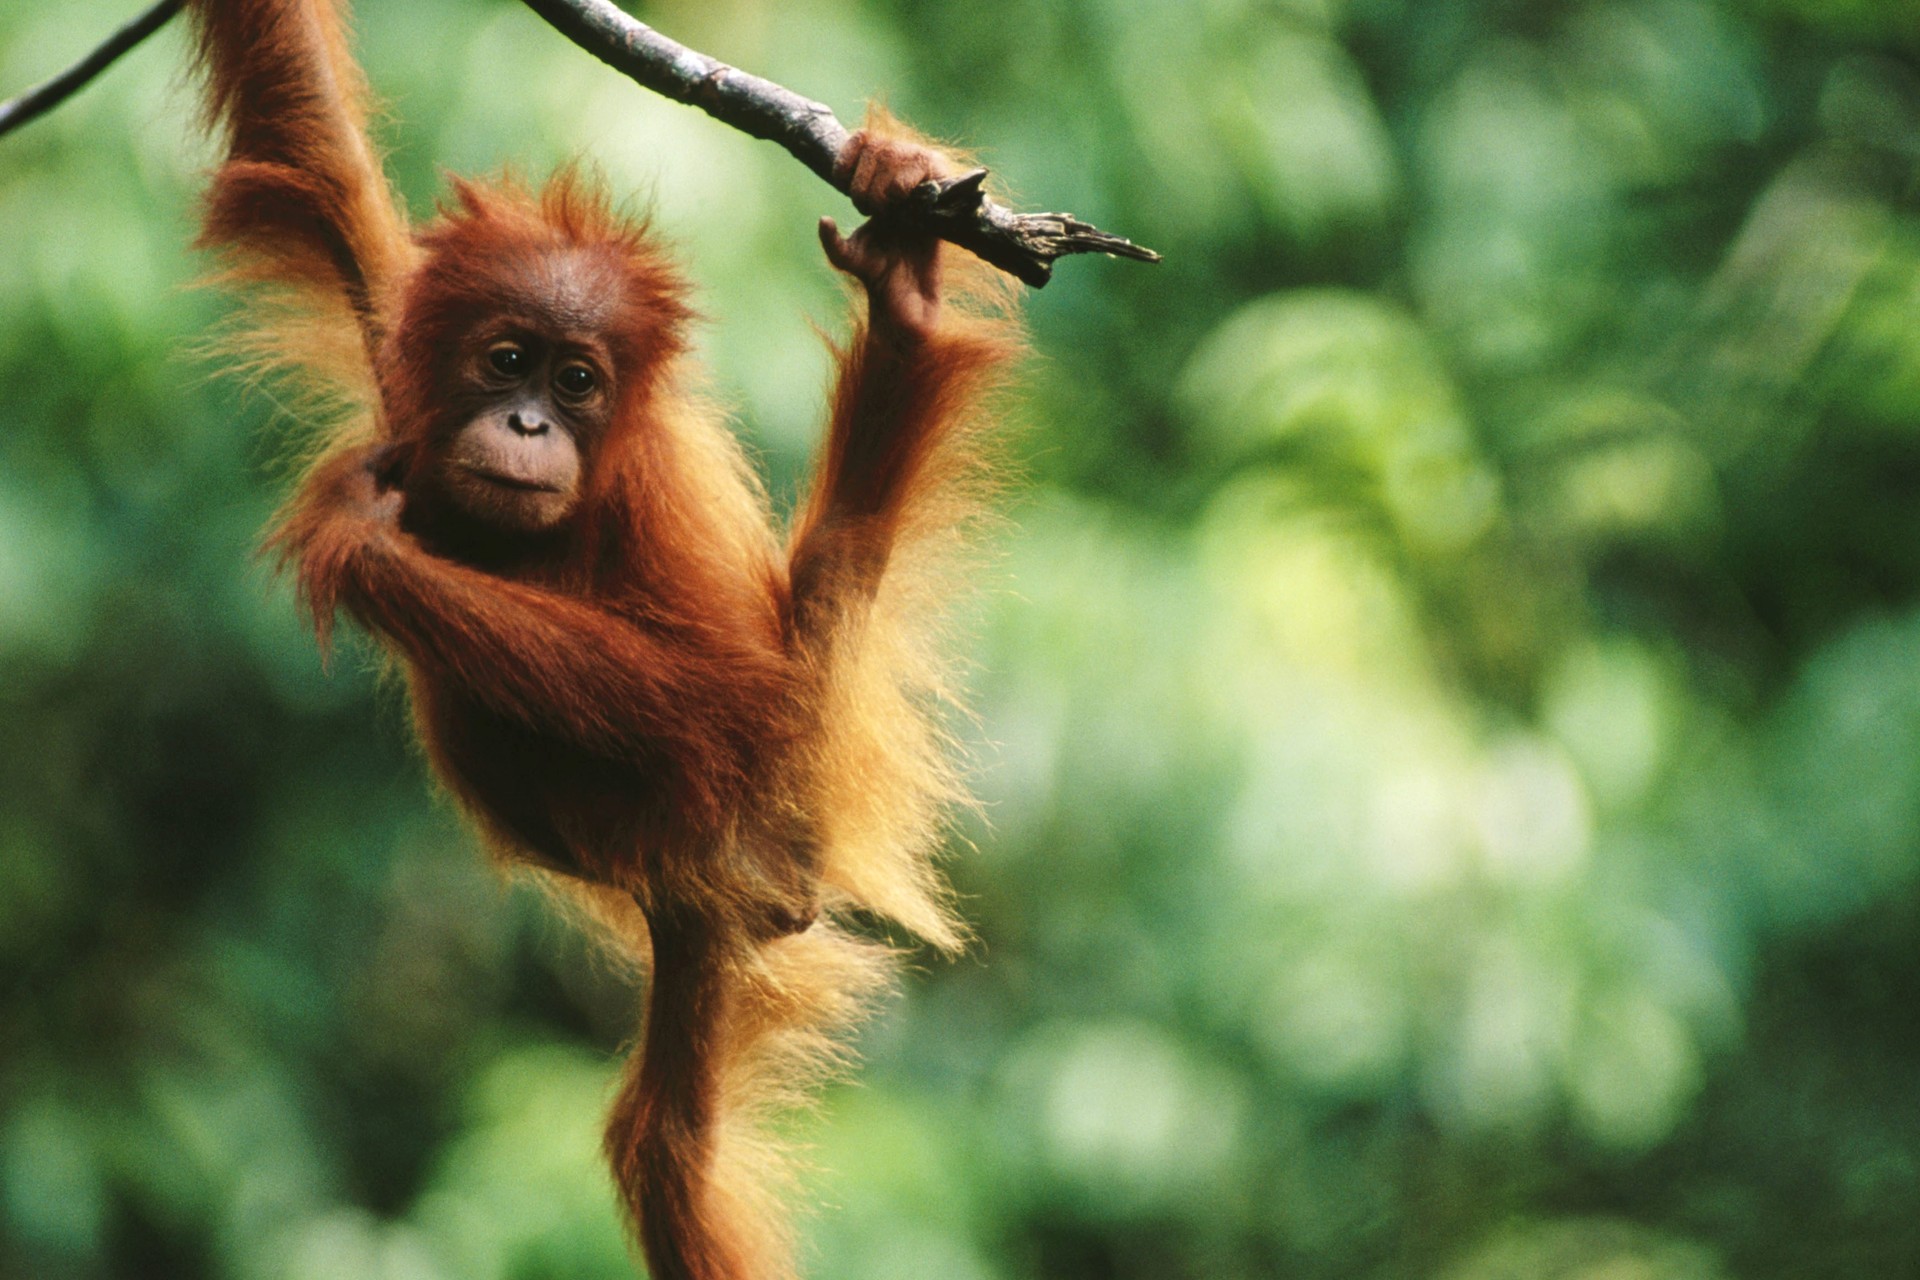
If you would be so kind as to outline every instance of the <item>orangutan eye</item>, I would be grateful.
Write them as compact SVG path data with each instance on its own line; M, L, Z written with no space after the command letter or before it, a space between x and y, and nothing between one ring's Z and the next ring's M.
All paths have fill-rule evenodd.
M592 392L598 383L593 371L585 365L571 364L562 368L556 376L556 382L559 388L565 395L575 398L581 398Z
M527 355L523 348L513 343L500 343L490 349L487 355L490 366L498 373L507 377L519 377L525 373L527 365Z

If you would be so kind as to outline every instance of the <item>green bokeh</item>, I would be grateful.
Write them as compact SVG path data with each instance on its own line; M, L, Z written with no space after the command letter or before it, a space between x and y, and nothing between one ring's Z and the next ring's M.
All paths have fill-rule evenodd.
M960 964L925 964L864 1040L867 1068L814 1125L808 1273L826 1280L1881 1279L1920 1273L1920 96L1912 0L1599 0L1524 4L1400 0L660 1L637 11L669 34L856 115L872 95L933 132L974 142L1031 207L1066 208L1166 252L1160 268L1074 260L1030 304L1037 349L1019 414L1026 479L975 629L978 787L987 804L953 861L983 944ZM204 165L178 30L165 31L56 113L0 142L0 1196L0 1280L593 1280L631 1275L595 1136L637 998L527 891L494 878L407 743L402 706L351 646L324 675L284 586L252 557L300 423L268 390L245 393L204 352L226 306L186 249ZM444 171L542 170L579 155L649 202L702 291L702 354L784 499L814 442L839 296L811 228L848 208L787 156L623 82L507 0L363 0L359 23L393 176L416 212L433 207ZM133 4L0 10L0 92L40 80L98 40Z

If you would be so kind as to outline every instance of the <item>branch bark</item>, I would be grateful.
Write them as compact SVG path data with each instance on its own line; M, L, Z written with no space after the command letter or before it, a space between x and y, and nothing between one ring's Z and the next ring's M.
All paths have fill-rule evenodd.
M579 46L638 83L677 102L693 106L751 136L779 144L837 190L847 193L847 181L836 172L836 158L851 135L828 107L676 43L618 9L608 0L524 0L527 6ZM1054 260L1067 255L1096 252L1148 262L1159 261L1159 254L1062 213L1018 214L984 195L984 168L940 183L923 184L906 214L937 236L965 248L1036 288L1049 282Z
M0 103L0 137L5 135L52 109L76 93L103 70L162 26L182 7L183 0L161 0L123 26L91 53L66 71L38 86Z
M697 107L721 122L786 149L836 190L847 193L847 180L836 172L836 160L851 135L828 107L676 43L603 0L524 0L528 7L580 47L638 83L677 102ZM941 182L923 184L902 216L1037 288L1049 282L1053 262L1063 256L1096 252L1147 262L1159 262L1159 254L1062 213L1017 214L984 194L984 168ZM0 104L0 137L60 104L171 18L184 0L159 0L73 67L40 86Z

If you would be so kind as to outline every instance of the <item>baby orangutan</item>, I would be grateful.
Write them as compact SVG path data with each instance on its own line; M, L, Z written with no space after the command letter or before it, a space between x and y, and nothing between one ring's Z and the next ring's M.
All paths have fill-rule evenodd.
M194 0L211 120L228 145L208 198L202 242L224 253L232 276L268 289L251 347L318 376L361 408L320 453L269 541L294 571L323 640L341 608L388 646L404 667L417 728L435 770L505 861L539 868L597 905L652 968L645 1031L609 1120L605 1146L655 1280L773 1280L793 1272L767 1173L779 1163L751 1123L771 1107L802 1098L887 972L887 953L834 923L850 911L894 921L944 949L961 941L930 860L947 807L962 795L930 704L943 690L925 616L941 595L932 565L974 511L984 474L981 406L1018 342L1013 324L982 305L949 306L955 275L986 273L888 215L919 182L955 172L947 159L884 119L852 137L839 161L868 223L848 238L822 220L827 258L864 287L864 318L841 353L827 437L808 494L783 539L735 439L683 384L688 287L642 228L620 218L592 186L564 173L541 192L455 181L452 206L415 231L400 218L365 134L365 91L334 0Z

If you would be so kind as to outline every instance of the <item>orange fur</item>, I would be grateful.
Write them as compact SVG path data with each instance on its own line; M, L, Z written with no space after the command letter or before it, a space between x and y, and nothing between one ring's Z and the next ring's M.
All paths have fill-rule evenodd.
M329 381L361 412L340 422L280 517L268 543L293 567L322 639L339 608L383 639L403 662L427 755L500 857L567 886L651 973L646 1029L609 1118L606 1149L655 1280L779 1280L794 1273L777 1199L784 1163L759 1123L843 1062L843 1037L890 976L892 952L845 929L850 914L892 920L946 950L964 938L932 860L950 806L965 799L938 708L951 694L934 625L948 590L939 567L979 513L988 487L986 404L1018 340L984 276L926 244L863 234L828 250L868 283L869 311L844 349L817 476L787 538L777 535L762 487L724 423L685 387L686 285L646 233L575 172L561 172L541 192L456 181L452 206L410 234L365 136L366 95L334 0L198 0L194 6L211 119L229 145L208 197L202 243L225 254L231 277L266 289L246 350ZM498 318L590 313L615 389L603 432L581 442L586 477L578 509L554 532L477 538L434 508L421 484L467 413L453 372L481 326ZM895 122L878 116L850 149L871 204L941 161ZM937 305L942 272L961 307Z

